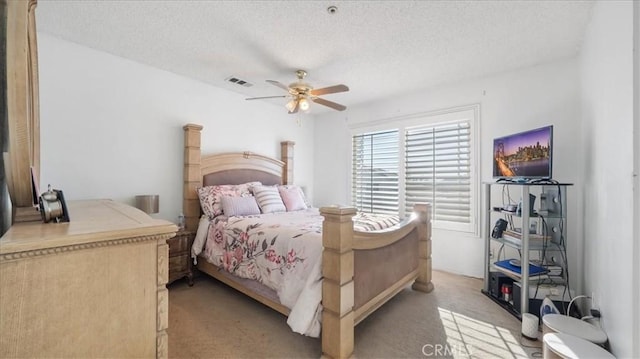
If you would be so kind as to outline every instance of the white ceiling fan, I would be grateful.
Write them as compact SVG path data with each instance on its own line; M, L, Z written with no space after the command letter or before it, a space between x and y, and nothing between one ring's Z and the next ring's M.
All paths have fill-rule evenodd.
M305 111L309 109L310 105L310 101L326 106L339 111L344 111L346 106L318 97L319 96L329 94L350 91L346 85L342 84L316 89L309 84L302 81L308 73L303 70L297 70L296 73L298 80L292 83L287 86L275 80L265 80L268 82L288 92L289 95L254 97L245 99L248 100L275 98L290 98L286 105L289 114L293 114L301 110Z

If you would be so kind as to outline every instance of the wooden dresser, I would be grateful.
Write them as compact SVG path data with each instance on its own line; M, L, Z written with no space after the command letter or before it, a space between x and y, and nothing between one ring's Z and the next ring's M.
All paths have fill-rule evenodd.
M168 294L165 284L168 278L168 249L167 240L175 235L178 227L167 221L153 219L136 208L109 200L69 201L70 222L57 224L36 222L15 224L0 240L0 357L62 357L167 358Z

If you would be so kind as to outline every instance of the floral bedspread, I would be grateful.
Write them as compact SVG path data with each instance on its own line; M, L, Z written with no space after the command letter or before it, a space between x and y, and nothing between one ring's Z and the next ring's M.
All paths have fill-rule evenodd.
M311 336L319 336L320 330L321 271L320 267L322 248L321 230L323 217L319 215L317 209L308 209L303 211L288 212L240 217L217 217L211 222L204 250L204 254L209 262L239 277L256 280L277 292L281 304L291 309L288 322L294 331ZM319 295L311 293L318 291Z
M322 217L316 207L301 211L288 212L239 217L217 217L210 222L204 253L209 262L239 277L253 279L276 291L282 304L291 309L287 322L295 332L316 337L320 334L321 297ZM377 229L390 226L398 222L397 218L390 220L382 220L380 225L372 226L372 222L378 222L375 216L367 215L362 222L366 222L366 226L353 226L358 230Z

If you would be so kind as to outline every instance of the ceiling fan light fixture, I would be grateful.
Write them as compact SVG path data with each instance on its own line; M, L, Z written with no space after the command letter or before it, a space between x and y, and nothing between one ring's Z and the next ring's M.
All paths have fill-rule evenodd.
M301 110L306 111L309 109L310 105L308 99L304 98L303 98L299 100L299 106Z
M290 114L296 114L300 110L307 112L311 106L310 101L333 109L338 111L342 111L346 110L346 106L324 99L318 96L349 91L349 89L346 85L342 84L316 89L309 84L302 81L307 74L305 70L299 70L295 73L299 80L292 83L287 86L275 80L265 80L269 83L287 92L287 95L277 96L267 96L247 98L246 100L263 99L282 97L291 99L284 105Z
M289 101L285 106L287 108L288 112L292 112L295 109L296 105L296 99L293 99Z

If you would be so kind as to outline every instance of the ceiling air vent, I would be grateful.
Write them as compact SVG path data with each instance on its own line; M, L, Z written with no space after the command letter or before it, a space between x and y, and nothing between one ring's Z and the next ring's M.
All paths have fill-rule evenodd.
M253 84L249 82L238 78L234 76L231 76L225 79L225 81L227 81L231 83L245 87L252 87L253 85Z

